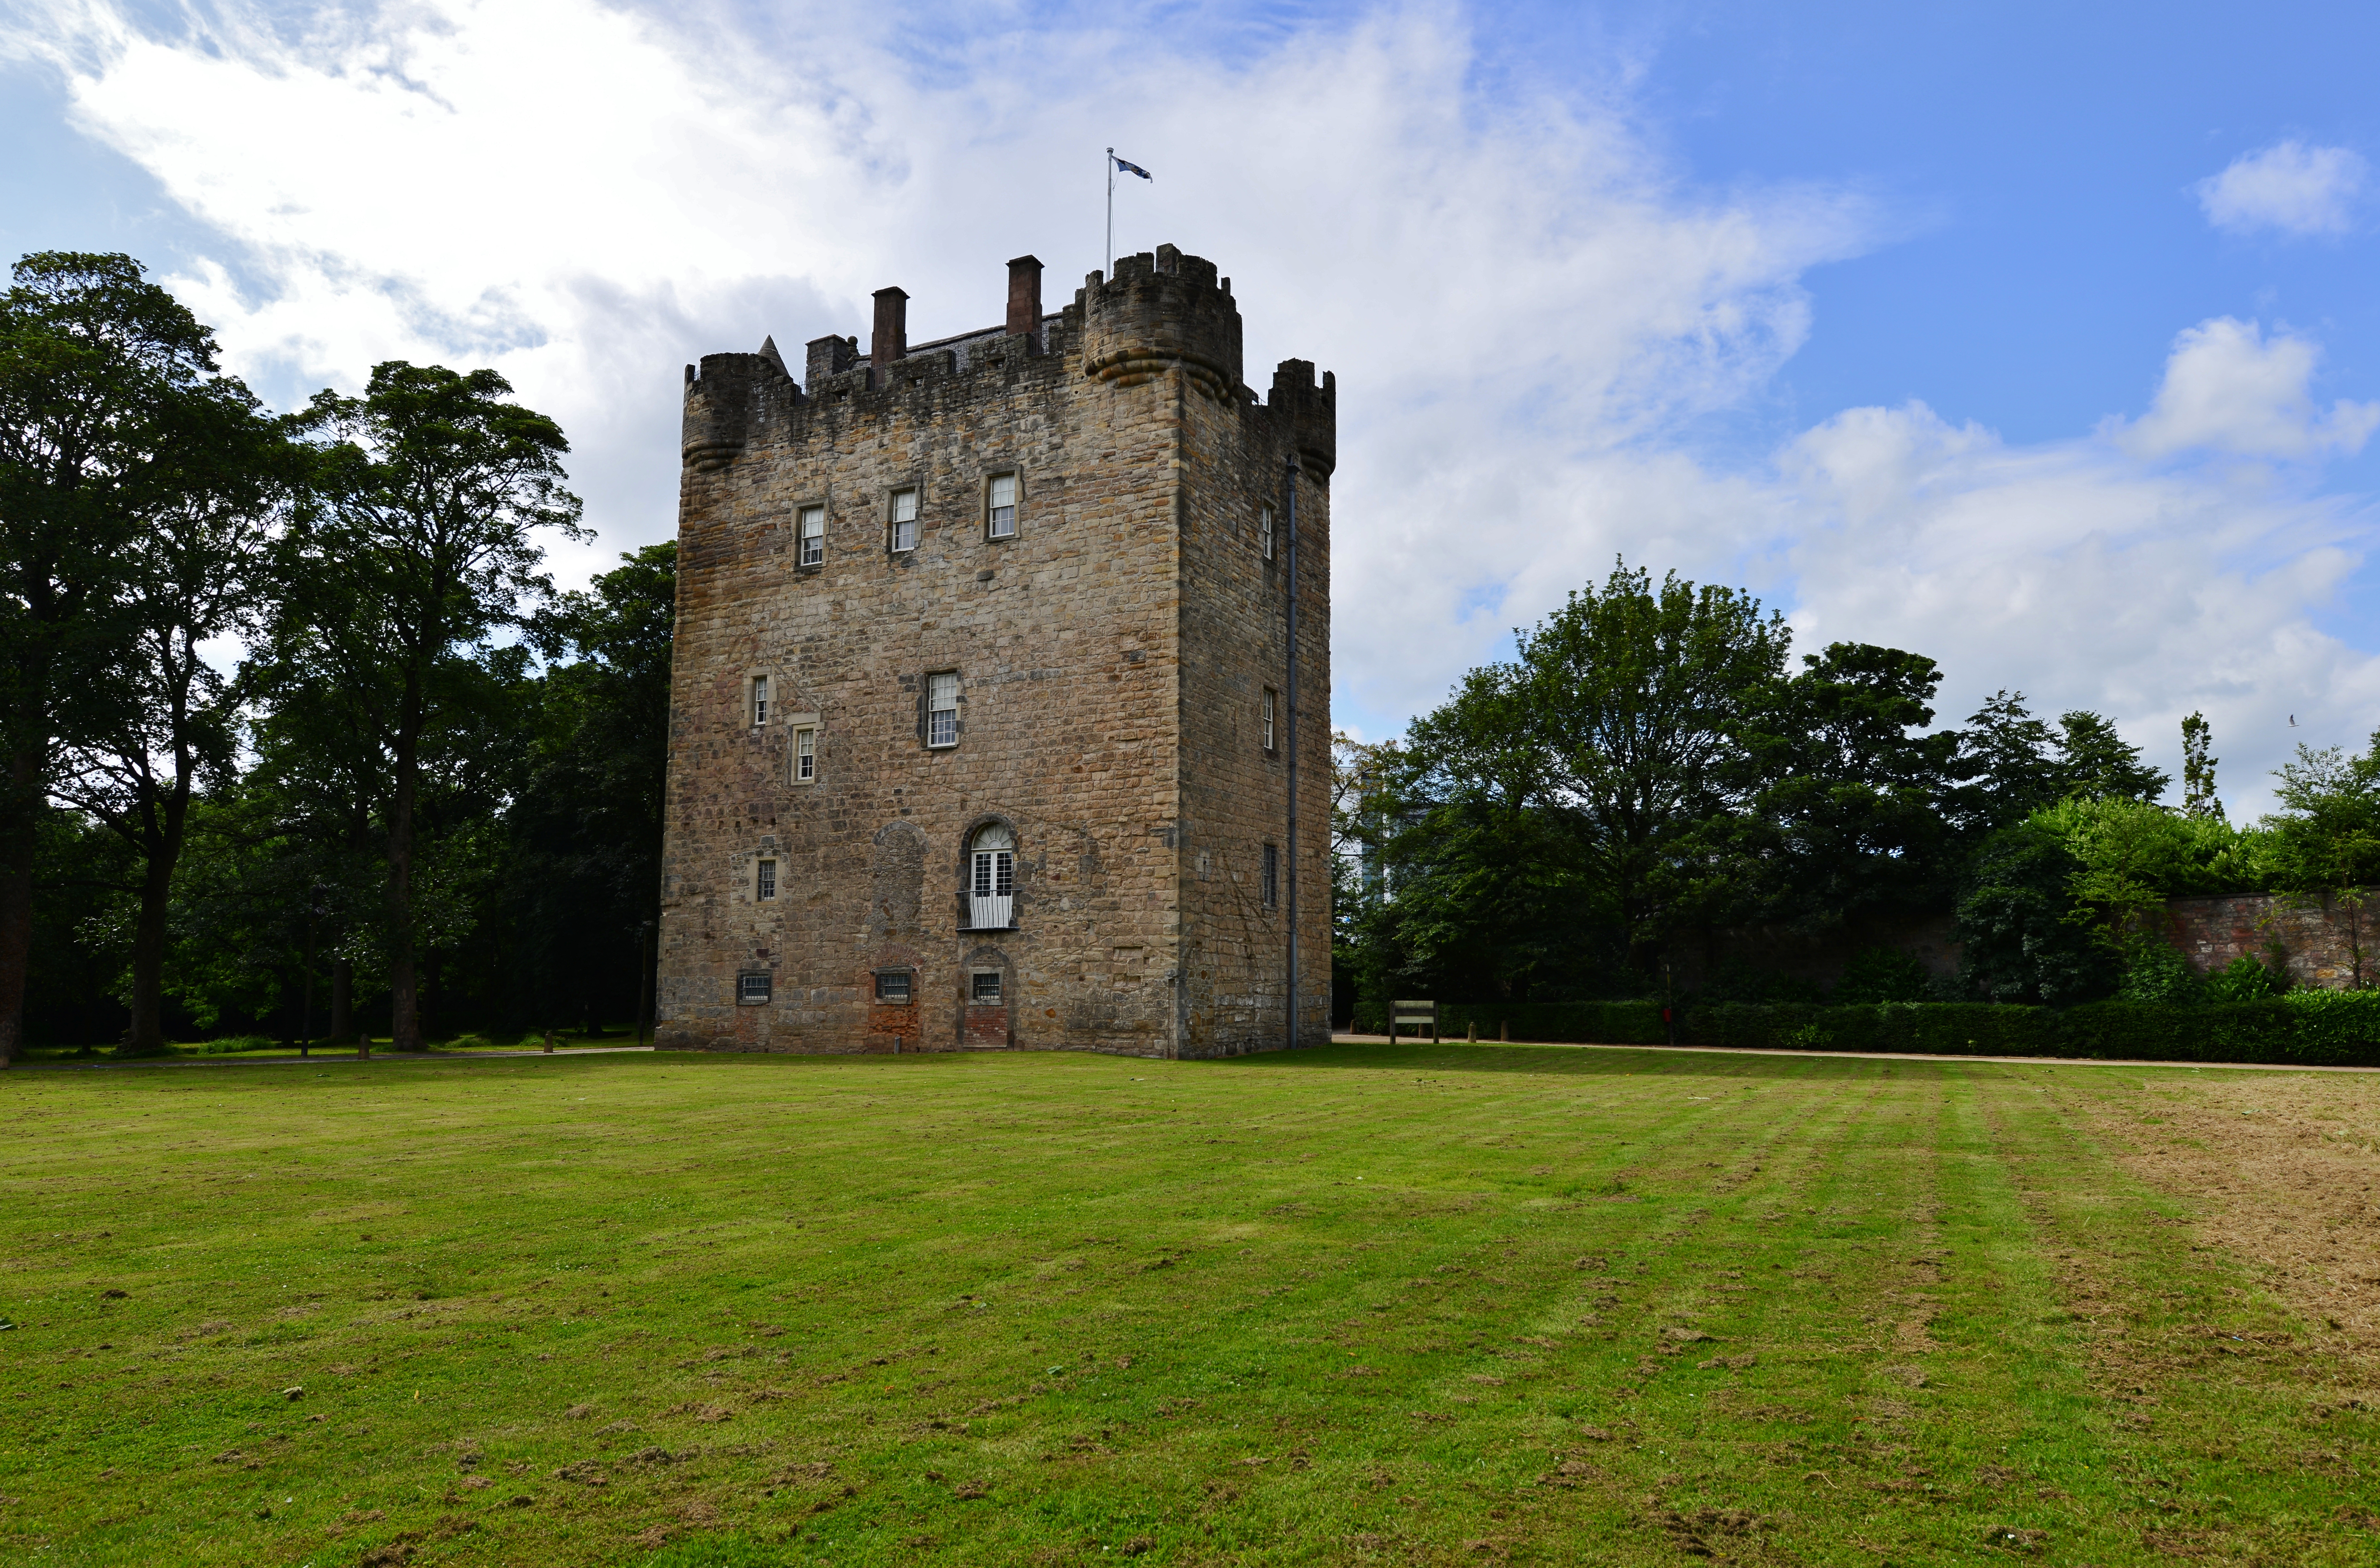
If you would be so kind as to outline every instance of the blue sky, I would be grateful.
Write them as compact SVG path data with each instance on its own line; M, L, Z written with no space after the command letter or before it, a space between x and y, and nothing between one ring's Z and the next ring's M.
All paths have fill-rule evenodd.
M1918 648L1944 663L1946 718L2008 685L2047 709L2097 707L2171 766L2182 714L2207 712L2236 813L2263 803L2263 776L2300 740L2360 745L2380 721L2372 493L2380 484L2380 310L2368 285L2380 217L2380 134L2367 83L2380 12L2340 6L1801 5L628 8L584 0L420 0L398 8L0 4L0 245L132 250L219 327L232 367L285 404L393 356L497 365L571 430L600 549L556 554L565 579L670 529L678 365L705 352L864 329L867 293L902 283L919 338L996 320L1002 261L1031 249L1062 280L1099 264L1099 148L1111 142L1159 175L1120 195L1119 246L1176 241L1236 276L1255 384L1292 354L1340 373L1343 423L1334 560L1336 716L1365 734L1388 733L1613 557L1750 586L1791 616L1805 648L1840 637Z

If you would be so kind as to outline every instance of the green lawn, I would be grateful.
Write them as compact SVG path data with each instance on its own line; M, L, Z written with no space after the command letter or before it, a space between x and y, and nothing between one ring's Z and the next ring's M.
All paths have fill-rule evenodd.
M2215 1073L1421 1044L1189 1064L1062 1055L742 1058L661 1055L9 1074L0 1249L0 1369L11 1417L0 1440L0 1561L49 1563L1078 1563L1600 1562L1939 1563L2374 1562L2368 1456L2380 1415L2346 1404L2338 1363L2245 1260L2192 1246L2191 1212L2126 1175L2107 1119L2133 1102L2222 1092Z

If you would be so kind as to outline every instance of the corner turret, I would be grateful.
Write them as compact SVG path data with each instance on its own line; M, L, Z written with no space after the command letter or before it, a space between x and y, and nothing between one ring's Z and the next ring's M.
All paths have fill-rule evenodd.
M1222 402L1242 398L1242 320L1213 263L1164 244L1154 252L1118 259L1112 280L1092 272L1080 297L1083 313L1083 363L1085 375L1121 386L1135 385L1177 366L1194 386Z

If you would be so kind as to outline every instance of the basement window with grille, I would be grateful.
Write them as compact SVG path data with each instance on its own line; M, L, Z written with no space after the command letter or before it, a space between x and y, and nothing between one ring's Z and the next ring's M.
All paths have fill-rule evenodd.
M912 972L906 970L878 971L875 976L875 999L879 1004L905 1006L912 1000Z
M799 509L797 524L798 549L797 564L806 568L822 565L826 514L824 506L810 506Z
M767 971L742 971L737 978L737 1005L764 1005L771 1000L771 975Z
M998 971L974 973L971 977L970 1002L978 1006L997 1006L1002 1001L1002 976Z
M1016 532L1016 505L1017 479L1015 475L999 475L990 480L988 505L988 537L994 539L1013 538Z
M891 520L891 549L896 553L914 551L918 544L918 493L914 488L894 491L892 499Z

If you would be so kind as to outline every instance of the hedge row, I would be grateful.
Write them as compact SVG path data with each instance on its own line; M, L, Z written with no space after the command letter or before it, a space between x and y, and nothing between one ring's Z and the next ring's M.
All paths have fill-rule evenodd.
M2380 991L2309 991L2252 1002L2182 1006L2108 1001L2065 1008L1982 1004L1771 1005L1725 1004L1680 1008L1675 1037L1680 1043L1745 1047L2310 1065L2380 1066ZM1440 1008L1442 1036L1458 1040L1475 1028L1476 1038L1557 1043L1659 1043L1669 1038L1658 1002L1444 1005Z

